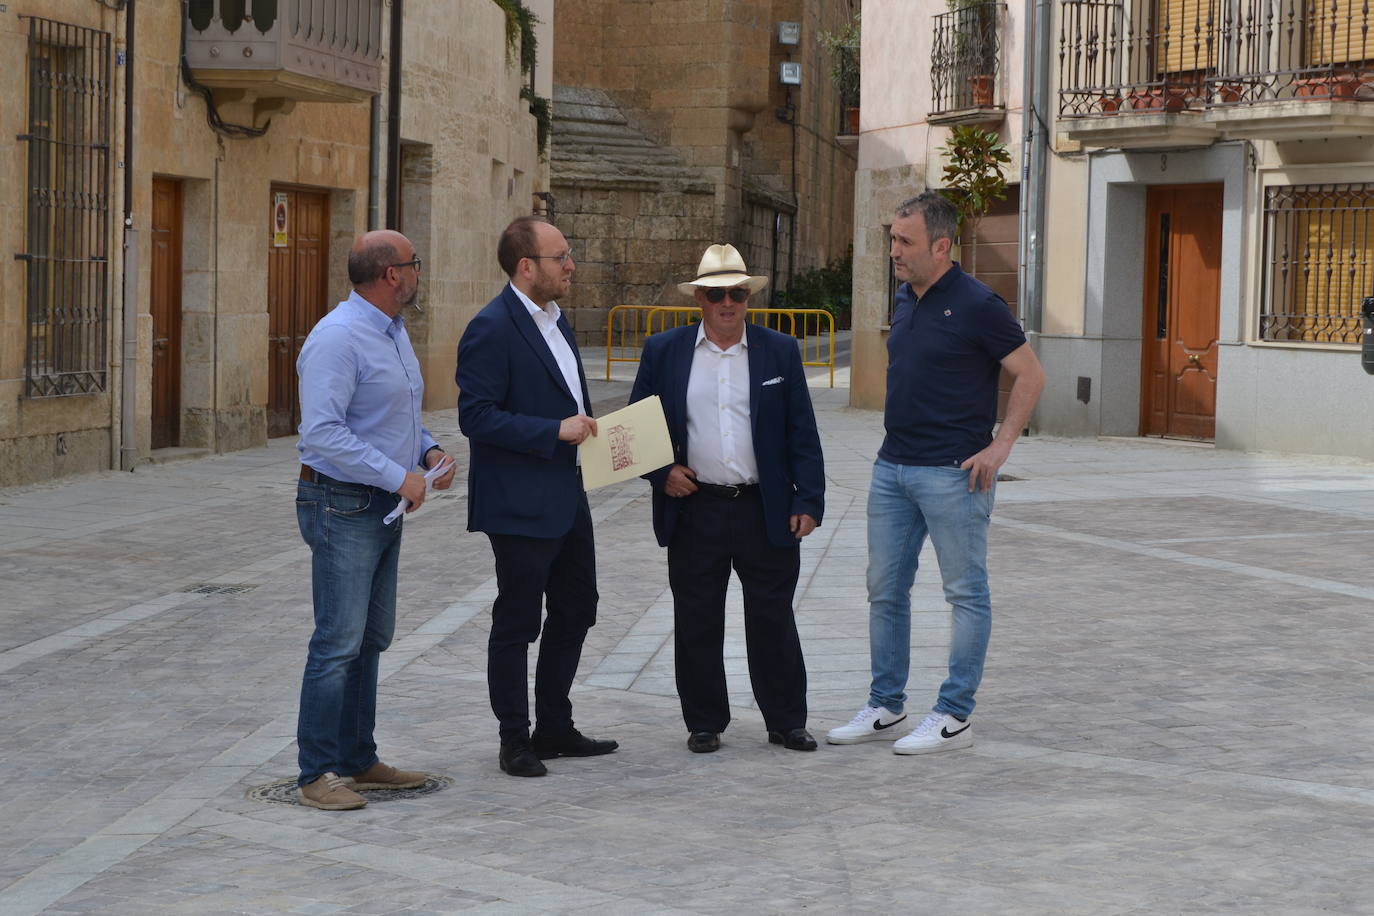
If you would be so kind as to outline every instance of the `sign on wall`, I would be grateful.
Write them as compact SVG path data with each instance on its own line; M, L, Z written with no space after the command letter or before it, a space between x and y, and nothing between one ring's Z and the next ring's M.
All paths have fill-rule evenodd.
M288 194L284 192L276 192L274 196L274 237L273 246L279 248L288 246L288 225L289 221L288 204Z

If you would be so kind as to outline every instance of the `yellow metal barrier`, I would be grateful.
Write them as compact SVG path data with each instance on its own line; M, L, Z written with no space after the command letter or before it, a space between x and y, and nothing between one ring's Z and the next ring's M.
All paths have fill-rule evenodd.
M612 362L638 362L645 338L668 329L694 323L699 320L700 309L694 306L678 307L621 305L612 308L608 314L605 379L610 381ZM829 368L829 388L834 386L835 327L833 315L826 311L817 309L784 309L761 308L746 310L746 320L769 327L796 338L799 342L803 366Z

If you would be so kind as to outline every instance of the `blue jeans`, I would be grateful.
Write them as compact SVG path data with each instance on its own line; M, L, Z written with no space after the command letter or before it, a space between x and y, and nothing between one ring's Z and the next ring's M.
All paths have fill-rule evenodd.
M946 599L953 609L948 674L933 710L966 718L973 711L991 630L991 610L986 561L987 533L995 491L968 493L968 472L956 466L910 466L893 464L880 458L875 462L867 509L869 563L866 580L870 605L870 642L872 681L869 705L897 712L903 711L910 663L910 594L924 540L929 534L938 560Z
M403 519L384 526L381 519L396 505L398 497L372 487L334 482L311 483L299 482L296 503L299 530L312 552L312 590L315 624L302 684L297 733L301 786L330 771L348 776L365 770L378 761L373 735L380 653L388 647L394 634L397 572Z

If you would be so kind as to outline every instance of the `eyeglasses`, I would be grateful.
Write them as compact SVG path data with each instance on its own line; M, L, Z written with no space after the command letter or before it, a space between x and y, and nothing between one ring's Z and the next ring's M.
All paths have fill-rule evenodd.
M526 257L530 259L549 259L559 261L560 266L566 266L567 262L572 258L572 252L571 249L559 255L527 255Z
M413 266L417 272L421 270L422 264L421 257L420 259L418 256L409 261L386 265L391 268L399 268Z
M713 304L717 304L723 301L727 294L734 303L745 303L751 294L747 288L739 287L727 289L716 287L703 290L705 297Z

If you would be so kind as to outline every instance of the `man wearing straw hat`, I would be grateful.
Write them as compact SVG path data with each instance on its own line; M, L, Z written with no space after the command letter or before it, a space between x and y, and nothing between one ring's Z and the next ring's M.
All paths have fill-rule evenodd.
M732 566L742 584L750 680L772 744L799 751L816 750L816 741L807 730L806 673L792 603L800 567L799 543L821 523L824 500L823 460L812 405L795 339L745 320L750 296L767 285L767 277L749 275L738 251L729 245L711 245L701 259L696 278L678 285L701 309L702 322L653 335L646 340L630 401L659 395L673 443L675 464L648 475L653 491L653 524L659 544L668 548L669 579L674 601L676 680L691 752L718 751L730 714L723 655L726 592Z

